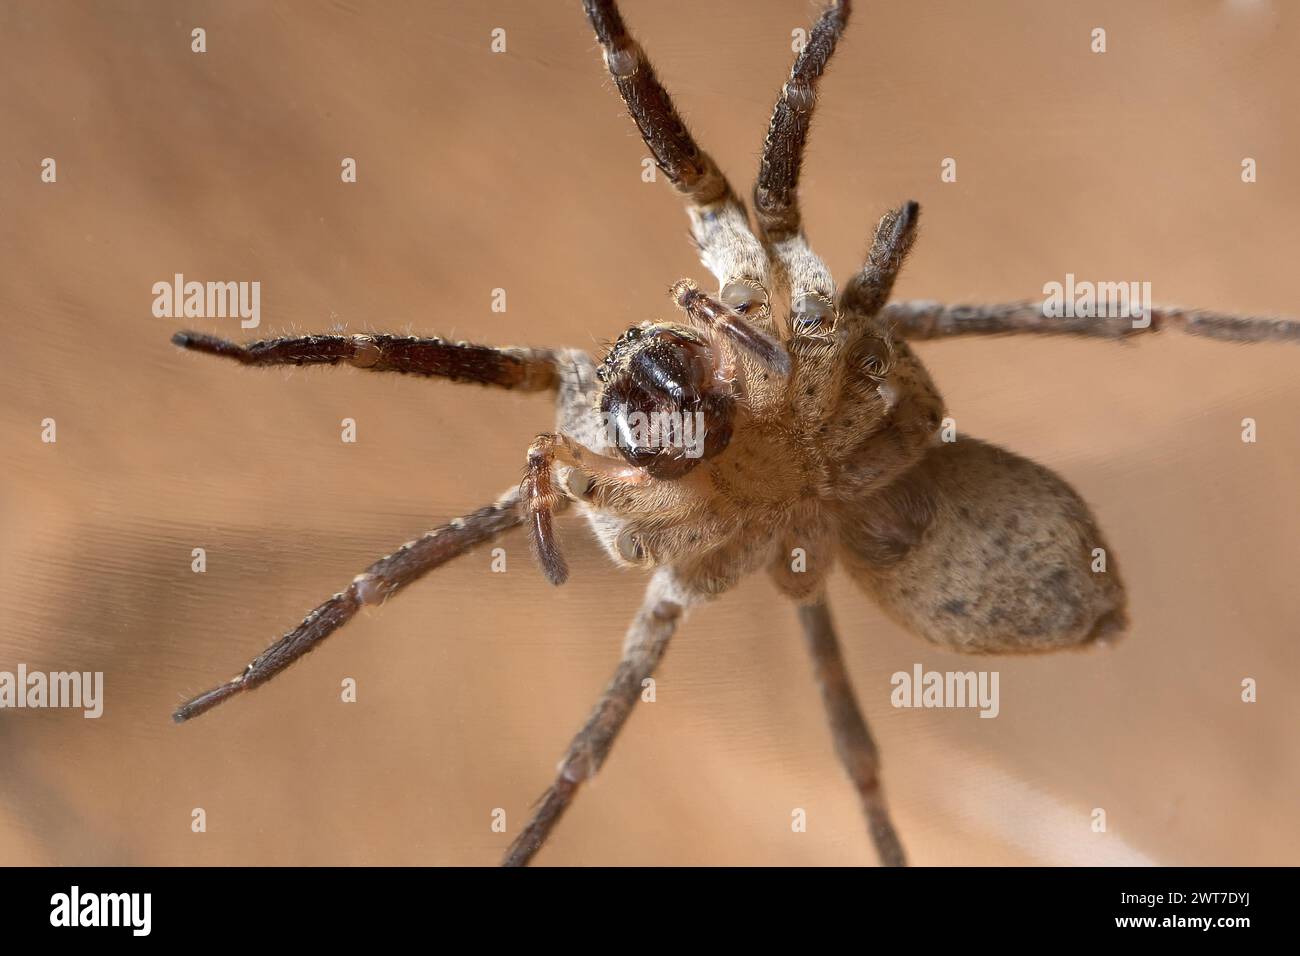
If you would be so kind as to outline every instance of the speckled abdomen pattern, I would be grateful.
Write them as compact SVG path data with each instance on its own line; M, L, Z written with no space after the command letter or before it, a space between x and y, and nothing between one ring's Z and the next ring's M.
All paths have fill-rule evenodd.
M1076 646L1119 633L1125 626L1125 594L1114 559L1085 503L1071 487L1049 469L990 444L969 439L934 445L918 465L843 522L842 542L844 562L857 582L898 622L936 644L967 653L1028 653Z

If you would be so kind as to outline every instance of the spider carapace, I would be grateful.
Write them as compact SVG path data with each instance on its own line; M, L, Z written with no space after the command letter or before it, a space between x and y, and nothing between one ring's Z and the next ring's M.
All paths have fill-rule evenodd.
M356 615L448 560L525 523L547 577L558 584L568 576L552 518L576 503L615 562L654 569L645 602L629 629L618 668L527 824L507 851L507 864L526 864L539 849L583 782L600 767L688 606L729 590L743 575L765 569L783 593L795 601L839 755L857 790L878 854L889 865L905 862L881 792L876 748L852 693L824 597L827 575L839 564L895 621L941 646L966 652L1015 653L1084 646L1124 628L1125 596L1114 559L1084 501L1054 472L992 445L945 432L943 399L906 340L967 333L1040 332L1113 337L1171 327L1232 341L1300 339L1298 323L1158 308L1140 329L1124 319L1054 319L1032 303L971 307L886 302L915 239L920 208L910 201L882 216L862 267L840 290L804 235L796 188L820 78L849 17L848 0L832 3L813 26L776 101L752 197L757 228L722 172L693 139L612 0L583 0L610 75L660 169L684 200L702 263L719 282L716 298L684 279L670 288L681 322L653 321L624 332L599 363L581 350L495 347L393 335L313 335L237 345L202 333L177 333L176 344L254 365L348 364L371 371L397 371L554 395L558 424L528 449L525 478L493 504L442 526L379 560L227 682L179 707L181 722L272 678Z

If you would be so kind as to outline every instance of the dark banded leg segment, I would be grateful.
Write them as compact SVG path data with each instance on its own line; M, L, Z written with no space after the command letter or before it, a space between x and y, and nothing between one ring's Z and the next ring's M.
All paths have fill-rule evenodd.
M822 14L811 29L807 43L799 53L775 105L767 133L754 192L754 205L762 239L788 287L792 303L792 335L829 335L835 324L834 283L828 267L812 250L803 234L797 188L816 99L816 87L847 24L850 6L848 0L836 0Z
M608 506L607 496L611 484L626 486L640 484L648 480L648 474L641 468L594 453L567 436L556 433L538 435L528 449L526 474L520 489L535 555L548 581L557 586L567 581L568 569L554 531L553 515L573 497ZM563 489L556 482L555 468L561 464L570 466Z
M840 299L840 307L848 322L856 326L864 323L877 315L888 301L899 273L915 242L920 212L919 204L910 200L898 209L887 212L879 222L863 268L846 284Z
M827 605L823 600L798 607L798 615L813 664L814 673L828 718L837 755L858 793L869 831L881 863L886 866L906 866L906 857L887 809L879 776L879 754L854 695Z
M350 620L363 606L379 604L397 591L454 558L520 524L522 520L517 489L511 489L495 503L435 529L376 562L355 578L347 588L314 609L299 625L275 642L249 664L239 676L185 703L172 716L179 723L197 717L233 696L267 682L318 645Z
M1001 335L1025 333L1118 339L1136 335L1171 330L1232 343L1281 342L1300 342L1300 321L1283 318L1242 316L1203 310L1163 307L1151 308L1149 325L1144 318L1106 318L1050 317L1045 315L1043 302L1030 301L985 305L945 305L929 301L907 301L886 305L879 312L879 322L903 339L920 340L966 335Z
M558 385L555 353L545 349L499 348L427 337L407 337L381 333L349 335L326 334L276 338L240 344L202 333L183 331L172 336L173 343L186 349L230 358L248 366L296 365L332 365L345 364L368 370L424 375L525 391L555 390Z
M727 339L730 343L757 360L764 366L782 377L789 376L791 367L789 355L782 343L750 323L746 318L701 291L689 280L680 280L670 289L673 302L697 325Z
M701 261L718 279L724 302L747 312L756 322L769 322L767 302L768 265L765 253L751 230L745 208L712 158L697 145L657 76L645 52L627 30L615 0L584 0L584 8L602 47L607 68L656 163L686 202L694 237L698 245Z
M503 866L526 866L542 846L572 801L582 783L596 774L606 759L614 742L642 692L642 682L655 673L683 612L683 607L670 597L671 589L664 573L660 572L651 582L642 606L627 632L619 665L585 724L573 739L558 767L555 780L537 802L532 817L508 850L502 862Z

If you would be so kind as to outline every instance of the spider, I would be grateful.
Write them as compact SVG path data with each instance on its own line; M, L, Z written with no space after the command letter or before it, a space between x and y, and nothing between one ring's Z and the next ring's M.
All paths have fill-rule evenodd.
M583 0L611 77L659 168L684 200L702 263L720 284L714 296L684 278L670 288L678 320L646 322L623 333L599 361L576 349L505 348L388 334L310 335L237 344L202 333L178 332L176 345L254 366L339 364L550 394L556 402L556 427L530 444L523 481L492 504L427 533L373 564L228 681L180 706L173 718L184 722L273 678L353 618L453 558L524 523L544 574L557 585L568 577L553 518L572 504L616 564L652 571L644 601L627 632L617 669L503 862L524 866L542 847L584 781L597 773L688 608L726 592L747 574L764 569L797 609L837 753L856 790L881 863L901 866L907 861L882 794L878 751L853 694L825 597L826 576L840 562L864 591L905 628L945 648L970 653L1024 653L1085 647L1124 630L1126 595L1113 556L1099 573L1095 549L1110 550L1084 500L1051 470L974 438L941 439L944 401L908 342L942 336L1028 332L1113 338L1170 328L1236 342L1300 339L1300 322L1155 308L1145 329L1125 319L1048 319L1041 305L1028 302L976 307L886 301L916 238L920 207L909 201L881 217L861 270L840 291L802 230L797 187L818 84L849 18L850 0L832 2L814 23L778 97L765 138L753 198L756 230L742 201L709 155L696 144L613 0Z

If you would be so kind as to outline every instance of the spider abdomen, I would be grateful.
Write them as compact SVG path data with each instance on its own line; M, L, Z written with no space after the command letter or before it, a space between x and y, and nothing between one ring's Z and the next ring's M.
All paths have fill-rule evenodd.
M903 625L936 644L967 653L1027 653L1077 646L1115 635L1126 625L1126 595L1115 561L1087 505L1071 487L1049 469L990 444L968 439L932 446L917 467L844 520L843 555L856 581Z

